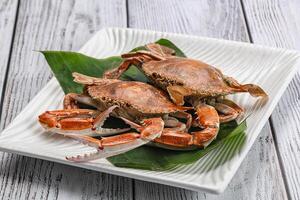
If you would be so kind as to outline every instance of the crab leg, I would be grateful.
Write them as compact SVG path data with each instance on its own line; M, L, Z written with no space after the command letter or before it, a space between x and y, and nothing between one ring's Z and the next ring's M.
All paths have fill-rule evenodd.
M184 111L180 112L173 113L169 114L172 115L172 116L180 118L185 119L187 120L186 125L186 130L187 132L190 128L192 123L192 115L186 112L182 112Z
M154 43L150 43L146 45L146 48L150 51L155 53L164 57L171 56L175 54L175 50L172 49L165 46Z
M164 128L163 133L170 132L178 132L183 133L184 130L186 130L186 125L184 123L180 122L175 118L171 117L166 117L168 118L163 119L164 123L164 126L168 127L172 127L170 128ZM125 118L121 117L120 117L126 124L130 125L130 127L137 130L138 131L140 131L141 126L138 124Z
M170 127L173 129L171 130L182 131L183 131L187 129L186 126L187 125L181 122L177 119L173 117L167 116L163 118L165 125L165 127ZM168 129L166 128L163 130Z
M174 132L178 132L183 131L187 128L186 127L184 123L180 122L175 118L171 117L168 116L166 119L166 116L163 120L164 122L164 126L168 127L172 127L170 128L164 128L164 132L170 131ZM119 117L127 124L131 126L130 127L138 131L141 131L142 126L138 124L123 117ZM143 121L145 121L144 119Z
M98 127L104 126L103 125L105 121L113 111L113 110L119 106L115 105L110 107L109 108L102 112L94 118L92 129L92 130L97 128Z
M221 97L217 99L217 102L228 105L229 106L237 111L237 112L242 113L244 112L243 108L242 108L234 102L231 100L224 98Z
M183 131L175 131L171 129L164 129L164 130L161 136L160 137L155 139L151 144L159 147L174 150L187 150L194 149L195 147L193 144L193 135Z
M236 104L232 101L227 99L217 99L217 103L214 104L216 105L213 105L217 111L218 111L223 114L219 114L219 119L221 123L227 122L236 119L242 112L243 114L243 109Z
M113 69L105 72L103 76L103 78L112 79L118 79L121 75L123 73L133 64L133 65L138 66L143 63L150 60L154 59L155 60L165 60L166 58L154 52L140 50L140 51L124 54L122 54L122 58L126 59L121 63L119 67Z
M260 87L258 85L252 84L245 84L243 85L239 83L234 78L230 77L224 76L224 80L232 87L233 91L238 92L249 92L251 96L258 97L266 97L268 96L264 90Z
M185 124L180 122L175 118L171 117L166 118L168 119L164 119L165 125L165 126L169 126L173 128L164 128L162 133L161 136L156 138L152 141L151 141L150 145L173 150L186 150L195 149L196 147L193 143L193 135L189 134L190 133L185 132ZM120 117L125 121L125 122L133 128L137 130L138 130L142 127L140 125L125 118ZM180 123L176 123L176 121L178 122Z
M71 109L63 110L47 111L39 116L39 121L44 128L48 131L66 135L73 133L94 136L101 136L114 134L127 131L129 130L129 128L121 129L105 129L101 128L104 122L110 114L117 106L112 106L103 112L99 112L94 110L84 109Z
M73 72L72 75L74 78L74 80L73 81L80 84L87 85L95 85L99 84L101 85L110 84L115 82L119 82L119 80L110 80L99 78L97 78L89 76L75 72Z
M138 66L139 64L143 62L140 58L136 57L131 57L133 58L128 58L123 61L120 65L120 66L111 70L106 71L103 76L103 78L112 79L118 79L130 66L131 65L133 64Z
M222 114L219 114L219 119L221 123L223 123L231 121L235 119L239 116L239 112L236 111L236 110L229 106L225 104L220 103L216 103L214 107L216 107L214 108Z
M92 98L86 95L73 93L67 93L69 94L65 95L63 103L64 109L77 109L79 108L77 104L77 102L83 103L83 104L91 106L97 108L97 104L94 102Z
M138 130L140 130L140 134L136 133L127 133L100 139L99 140L88 136L79 135L75 134L69 134L65 136L67 136L80 141L81 142L97 149L97 152L90 154L86 154L82 156L81 155L66 157L68 160L76 162L82 162L102 158L108 157L122 153L138 147L143 145L151 141L160 136L163 130L164 124L163 120L160 118L149 118L151 119L146 119L142 121L142 125L139 125Z
M137 57L146 59L150 57L151 58L155 60L166 60L166 58L161 55L157 54L156 52L148 51L141 50L139 51L123 54L120 56L123 58L128 58Z
M130 127L138 131L141 131L139 130L143 127L142 126L134 122L123 117L120 117L120 119L122 119L126 124L130 125Z

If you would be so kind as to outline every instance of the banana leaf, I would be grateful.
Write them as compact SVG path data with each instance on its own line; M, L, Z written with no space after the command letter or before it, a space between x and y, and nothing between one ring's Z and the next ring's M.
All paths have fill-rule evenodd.
M246 123L245 121L239 125L234 121L232 122L221 125L217 139L210 144L207 148L188 151L175 151L152 147L147 146L143 146L125 153L108 158L109 161L116 166L153 170L165 170L183 165L192 163L200 159L212 150L225 144L230 145L234 140L243 141L239 138L244 138L244 132L246 128ZM48 63L52 71L59 83L65 93L82 93L83 86L74 82L73 81L72 72L78 72L87 75L97 77L101 77L105 71L119 66L123 59L119 56L114 56L102 59L93 58L76 52L62 51L41 51ZM124 80L133 80L145 82L149 80L134 66L132 66L120 77ZM174 49L177 56L185 57L184 53L170 41L166 39L160 39L155 43ZM117 127L121 125L117 120L112 123ZM131 50L134 51L146 48L142 46Z
M237 125L236 121L232 121L221 125L220 130L216 139L209 146L204 149L198 149L190 151L177 151L148 146L143 146L122 154L108 158L106 159L116 166L121 167L134 168L150 170L167 170L178 167L183 165L190 164L198 160L204 156L212 150L224 144L223 148L235 152L239 150L243 143L245 139L245 135L246 123L245 121ZM218 161L217 157L221 155L217 155L215 160ZM231 145L234 143L238 143L238 145ZM238 148L232 149L233 146ZM230 159L229 155L226 160ZM223 154L222 154L222 156L228 156Z

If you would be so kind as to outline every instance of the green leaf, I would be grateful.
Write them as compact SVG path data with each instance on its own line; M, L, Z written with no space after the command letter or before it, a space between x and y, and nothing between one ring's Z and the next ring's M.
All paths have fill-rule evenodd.
M166 39L162 38L163 39L159 39L156 43L170 48L175 50L175 55L179 57L186 57L186 56L175 44L170 41Z
M235 121L234 121L221 125L220 130L218 136L207 148L203 149L198 149L190 151L177 151L169 150L147 146L143 146L125 153L108 158L107 158L110 162L116 166L120 167L135 168L151 170L167 170L181 165L190 164L198 160L204 156L209 152L232 138L235 138L243 134L246 129L246 123L245 121L238 125Z
M97 59L78 53L74 52L58 51L40 51L45 57L55 76L56 77L65 93L71 93L69 92L77 93L81 93L83 86L74 82L72 76L72 72L77 72L82 73L86 75L98 77L102 76L103 72L114 67L119 65L123 60L119 57L112 57L104 59Z

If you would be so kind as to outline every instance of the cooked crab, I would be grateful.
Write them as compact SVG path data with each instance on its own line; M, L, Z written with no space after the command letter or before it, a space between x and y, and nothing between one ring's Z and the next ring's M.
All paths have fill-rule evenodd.
M84 94L66 94L64 101L64 110L47 111L39 116L39 120L45 129L49 131L59 133L74 138L86 143L91 146L97 147L97 153L83 156L71 157L66 158L73 161L84 161L102 157L106 157L120 153L140 146L150 141L165 144L168 146L180 147L203 146L206 141L206 137L201 137L196 135L193 137L185 131L190 127L192 120L192 116L184 111L192 108L177 105L171 102L166 94L153 86L141 82L125 81L109 79L105 79L89 77L78 73L73 73L74 81L85 85L85 90ZM140 132L140 134L134 133L128 133L97 139L90 137L99 134L98 129L110 114L114 116L122 119L133 128ZM95 107L98 110L78 109L78 102ZM186 119L186 124L182 123L172 116ZM159 139L162 133L164 126L168 127L164 131L165 136ZM182 140L183 136L187 138L188 142ZM180 135L177 141L176 138L178 134ZM126 130L122 129L117 131L118 132ZM107 136L109 132L105 132ZM110 133L117 133L115 131Z
M243 110L238 105L231 101L223 97L226 95L241 92L247 92L256 97L264 97L268 95L259 86L252 84L247 84L243 85L239 83L231 77L226 76L218 69L201 61L188 58L178 57L174 56L174 50L160 45L151 43L146 45L147 51L142 50L121 55L124 60L118 68L108 71L104 74L104 78L111 78L116 79L132 65L137 66L154 85L166 91L174 103L178 105L182 105L186 102L190 103L196 110L198 116L193 124L206 128L207 133L205 135L210 138L207 144L215 138L218 132L219 123L233 120L237 118Z

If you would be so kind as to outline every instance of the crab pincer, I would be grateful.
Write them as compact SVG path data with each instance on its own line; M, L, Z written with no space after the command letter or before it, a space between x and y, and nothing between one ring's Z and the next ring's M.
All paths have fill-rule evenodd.
M196 122L199 126L203 128L203 130L194 132L192 132L193 136L193 144L200 147L205 147L209 145L216 137L218 133L219 129L219 118L218 113L215 108L209 105L200 103L196 108L196 111L197 115Z
M199 148L204 148L208 146L216 137L218 133L219 129L219 117L217 111L212 106L205 104L199 104L196 108L197 117L194 122L198 126L202 127L202 130L197 131L189 133L184 130L179 130L175 128L165 128L162 133L160 137L155 139L151 144L160 147L175 150L189 150Z
M96 110L84 109L67 109L61 110L47 111L39 115L39 122L48 132L52 132L60 134L67 135L72 133L84 135L89 136L103 136L115 134L124 132L129 130L129 128L120 128L114 129L106 128L102 128L102 126L113 110L119 106L114 105L102 112Z
M113 156L133 149L148 143L158 137L160 137L164 127L164 121L160 118L150 118L142 121L143 125L139 126L140 133L131 132L113 136L108 137L104 137L100 139L95 138L83 135L73 134L69 134L65 136L70 137L90 146L96 148L96 152L88 154L66 157L67 161L68 160L76 162L83 162Z

